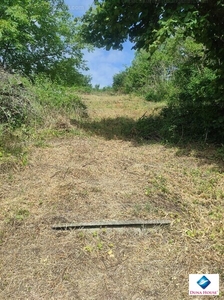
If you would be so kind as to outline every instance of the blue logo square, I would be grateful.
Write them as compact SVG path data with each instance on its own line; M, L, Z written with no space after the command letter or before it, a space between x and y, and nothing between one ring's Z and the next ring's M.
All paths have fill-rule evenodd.
M206 276L202 276L200 280L197 281L197 283L201 288L206 289L211 282Z

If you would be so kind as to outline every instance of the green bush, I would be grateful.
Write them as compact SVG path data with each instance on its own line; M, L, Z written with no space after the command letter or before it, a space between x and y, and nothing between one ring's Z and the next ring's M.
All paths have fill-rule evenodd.
M2 69L0 69L0 124L13 128L19 127L23 124L27 124L31 121L33 117L37 115L37 109L35 108L34 101L35 96L29 88L28 80L19 76L13 75L6 72Z
M82 103L81 99L76 93L78 88L74 87L67 87L63 86L51 81L47 76L37 76L35 80L35 82L33 86L33 90L38 99L38 100L42 107L54 108L59 109L65 110L66 112L70 112L73 110L86 110L86 106Z
M185 136L198 137L205 140L216 141L220 141L224 139L224 108L220 102L216 100L217 78L216 73L211 69L200 64L189 61L181 67L175 74L175 82L179 90L175 97L170 97L169 102L169 107L165 113L166 115L170 115L170 117L173 121L173 123L178 130L182 132Z
M126 72L121 72L119 73L114 75L113 78L113 88L116 92L119 91L124 91L125 84Z
M63 111L68 114L74 112L83 113L86 111L86 107L81 100L81 99L77 94L77 87L66 87L53 82L46 76L36 76L34 83L25 78L14 74L10 74L1 69L0 70L0 123L3 127L7 126L13 129L20 127L23 125L31 125L31 123L38 120L44 119L48 111L52 111L53 108L59 113Z
M146 93L145 98L148 101L157 102L162 101L163 97L163 94L158 92L157 90L151 89Z

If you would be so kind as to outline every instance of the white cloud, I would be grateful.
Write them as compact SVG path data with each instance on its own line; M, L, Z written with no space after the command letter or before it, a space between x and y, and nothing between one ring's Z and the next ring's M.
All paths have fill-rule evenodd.
M84 60L86 60L86 64L90 70L84 73L92 76L92 85L100 84L101 88L105 86L111 85L113 82L113 76L121 71L125 69L125 66L129 66L134 56L134 51L131 51L132 43L128 42L124 44L124 51L113 50L107 51L103 49L96 49L92 52L89 53L87 50L84 50ZM70 11L75 17L83 15L89 8L94 2L93 0L65 0L65 2L68 6Z

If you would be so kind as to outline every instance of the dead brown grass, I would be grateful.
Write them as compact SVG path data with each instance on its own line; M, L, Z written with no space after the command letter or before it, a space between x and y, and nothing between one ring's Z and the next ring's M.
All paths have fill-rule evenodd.
M175 147L169 148L158 143L141 145L119 139L106 140L98 136L88 137L84 136L61 137L50 140L45 148L31 147L28 158L28 164L21 169L4 167L0 175L1 184L0 199L1 203L0 224L0 299L107 299L160 300L201 299L188 296L188 276L192 273L220 273L220 294L219 300L223 298L224 265L223 261L224 245L223 205L224 197L224 186L223 165L209 156L207 150L200 152L200 156L192 151L185 152ZM87 95L85 100L89 108L90 118L116 118L125 112L128 118L138 118L148 109L150 114L150 104L146 104L137 99L130 100L125 97ZM52 231L51 226L56 223L79 221L88 222L104 220L163 219L172 220L171 228L161 227L141 230L131 229L113 229L58 231ZM215 298L207 296L206 300Z

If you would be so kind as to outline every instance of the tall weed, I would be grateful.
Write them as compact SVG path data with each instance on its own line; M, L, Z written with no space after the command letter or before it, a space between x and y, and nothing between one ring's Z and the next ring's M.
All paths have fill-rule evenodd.
M35 85L34 83L33 88L34 92L38 99L42 107L44 107L62 109L68 112L71 112L72 110L81 109L85 110L86 106L82 103L81 99L76 93L76 88L74 87L67 87L63 86L51 81L48 77L44 76L38 76L35 80Z

